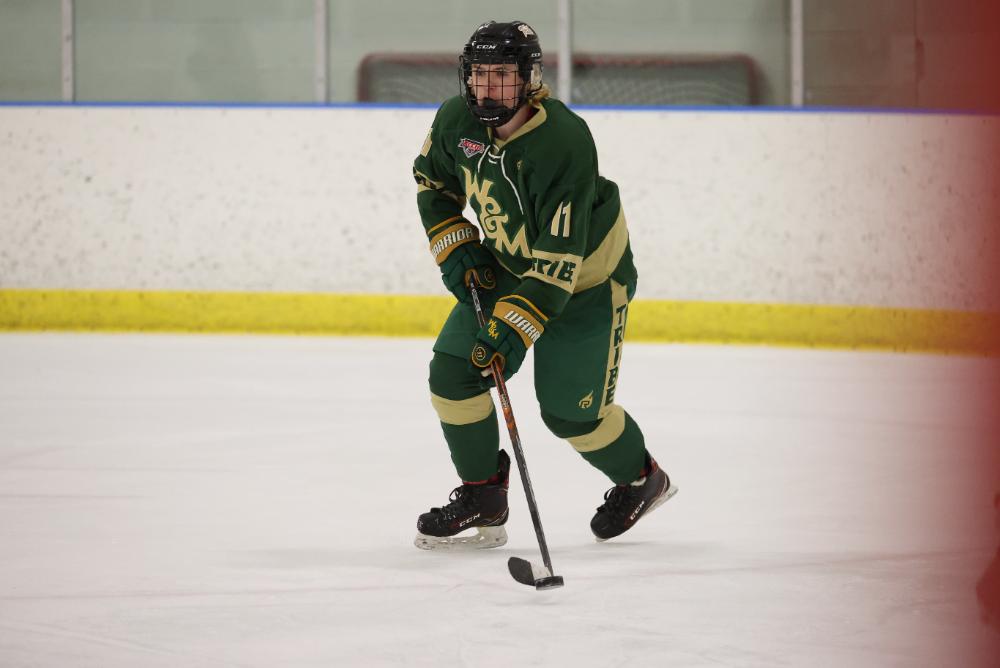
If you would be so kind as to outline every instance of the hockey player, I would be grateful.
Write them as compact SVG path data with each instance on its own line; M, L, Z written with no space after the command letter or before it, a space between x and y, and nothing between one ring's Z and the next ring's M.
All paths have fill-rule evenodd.
M419 213L445 284L458 300L434 344L429 379L431 398L462 484L452 492L449 503L419 516L416 546L427 549L465 545L495 547L504 544L510 459L499 447L498 419L489 389L494 384L488 370L493 360L499 361L506 379L517 372L529 348L534 347L535 390L544 424L614 482L592 520L591 529L599 541L619 535L677 491L646 449L639 425L615 402L628 304L636 289L637 276L617 186L599 175L595 144L584 121L551 96L541 79L541 48L534 30L524 22L489 22L477 27L459 58L461 94L442 103L414 165ZM489 322L479 327L466 285L471 276L481 287ZM478 217L479 229L462 216L468 202ZM475 527L476 535L457 535Z

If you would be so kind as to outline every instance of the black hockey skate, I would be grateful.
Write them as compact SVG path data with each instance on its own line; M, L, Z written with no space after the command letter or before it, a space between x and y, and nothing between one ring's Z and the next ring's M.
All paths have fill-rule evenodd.
M508 542L504 525L508 517L508 492L510 460L505 451L500 450L498 460L498 470L495 480L477 484L464 483L452 491L449 503L441 508L434 508L420 515L417 521L418 533L414 542L416 547L427 550L442 549L479 549L499 547ZM461 536L457 534L474 527L477 533Z
M646 456L645 475L629 484L617 485L605 493L605 503L599 507L591 522L591 528L598 541L602 542L619 535L631 528L638 520L673 496L678 490L659 466L647 453Z

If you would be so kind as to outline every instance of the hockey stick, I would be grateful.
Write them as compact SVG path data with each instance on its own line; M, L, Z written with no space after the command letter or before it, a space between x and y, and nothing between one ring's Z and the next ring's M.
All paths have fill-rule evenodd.
M517 582L531 586L539 590L561 587L564 583L563 577L554 575L549 554L523 452L508 393L499 362L494 359L490 368L494 379L513 448L544 565L544 569L538 569L526 560L511 556L508 561L508 570ZM468 286L478 321L481 327L486 325L486 318L483 312L474 276L470 276Z

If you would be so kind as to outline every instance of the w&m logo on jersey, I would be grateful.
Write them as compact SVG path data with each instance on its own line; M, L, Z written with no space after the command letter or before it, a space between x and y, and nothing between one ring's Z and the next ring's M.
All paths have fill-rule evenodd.
M494 339L497 339L499 335L497 328L497 323L495 320L491 319L488 324L487 332L490 337Z
M479 217L485 236L492 241L498 252L528 258L531 254L526 238L526 228L522 225L512 240L505 227L510 217L502 209L500 202L494 197L489 194L495 183L484 177L480 184L467 167L461 166L465 179L465 193L470 202L474 201L478 203L479 209Z

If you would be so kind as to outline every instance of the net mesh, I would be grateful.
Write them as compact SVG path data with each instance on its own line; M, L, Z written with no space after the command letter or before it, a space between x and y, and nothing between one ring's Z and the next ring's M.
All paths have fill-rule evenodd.
M599 56L577 55L574 59L572 102L583 105L698 106L750 106L757 103L756 69L752 60L744 55L725 55L706 57L628 56ZM444 55L370 54L360 63L358 80L358 101L393 103L437 103L459 93L458 57ZM546 64L544 79L552 85L558 80L558 64L551 66Z

